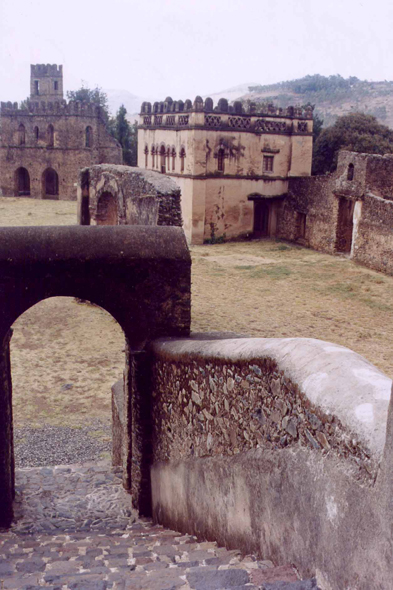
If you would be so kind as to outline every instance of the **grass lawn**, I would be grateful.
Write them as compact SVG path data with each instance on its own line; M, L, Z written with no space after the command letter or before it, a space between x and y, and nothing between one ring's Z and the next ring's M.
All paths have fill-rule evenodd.
M233 331L257 337L313 337L344 345L364 356L387 374L393 377L393 278L361 267L342 257L333 257L285 243L263 240L248 242L192 247L193 268L192 275L192 331ZM81 426L91 417L110 420L111 402L110 387L122 374L124 366L124 338L121 329L108 313L94 306L77 304L72 298L53 298L40 303L26 312L15 322L11 348L15 424L39 425L45 423ZM15 198L0 198L0 225L64 225L76 223L76 203Z

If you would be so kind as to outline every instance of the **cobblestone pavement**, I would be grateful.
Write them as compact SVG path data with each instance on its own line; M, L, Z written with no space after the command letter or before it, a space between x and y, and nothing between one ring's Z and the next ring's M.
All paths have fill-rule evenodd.
M137 519L131 508L130 497L122 488L120 469L97 465L26 468L17 470L16 520L11 529L0 533L0 589L35 590L43 587L55 590L138 590L216 590L257 588L267 590L317 590L315 580L300 581L293 567L289 565L276 567L269 561L258 560L252 556L243 557L238 551L230 551L219 547L213 542L199 542L195 537L168 530L145 519Z

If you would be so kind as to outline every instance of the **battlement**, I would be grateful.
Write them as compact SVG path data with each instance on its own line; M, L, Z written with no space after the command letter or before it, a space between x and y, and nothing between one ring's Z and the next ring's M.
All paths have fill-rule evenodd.
M0 116L18 116L41 115L41 116L50 115L96 116L98 117L102 116L102 108L98 105L94 103L83 101L70 101L63 100L59 101L27 101L27 108L19 108L18 103L4 102L0 102Z
M62 69L63 65L51 64L31 64L31 76L39 78L46 76L55 77L62 77L63 73Z
M240 101L235 101L232 106L225 97L220 99L215 107L213 101L209 96L204 100L198 95L193 102L188 99L184 101L181 100L175 101L170 97L166 97L165 101L151 103L149 102L142 102L141 115L186 112L199 112L225 114L227 113L239 116L265 116L295 119L312 119L313 115L313 108L310 106L305 108L298 106L289 106L285 108L278 107L271 103L258 103L251 102L244 104Z

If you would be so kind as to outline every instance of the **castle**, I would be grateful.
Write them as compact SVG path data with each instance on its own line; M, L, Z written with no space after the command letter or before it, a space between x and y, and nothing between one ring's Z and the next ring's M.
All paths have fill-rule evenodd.
M174 101L169 97L163 102L150 103L144 102L141 109L138 134L138 166L164 173L174 178L181 189L182 201L183 226L188 240L195 245L224 236L230 238L252 233L261 236L275 236L277 231L277 218L283 200L288 192L288 184L291 177L309 176L311 172L313 119L312 108L277 108L272 105L263 106L258 110L256 105L251 103L246 110L239 100L232 106L222 97L215 108L211 98L202 99L198 95L194 101Z
M20 109L17 103L1 102L0 119L0 196L30 196L36 198L75 200L78 170L83 167L103 163L122 164L122 153L120 145L107 132L101 107L92 103L70 102L63 101L63 74L62 65L31 65L30 98Z

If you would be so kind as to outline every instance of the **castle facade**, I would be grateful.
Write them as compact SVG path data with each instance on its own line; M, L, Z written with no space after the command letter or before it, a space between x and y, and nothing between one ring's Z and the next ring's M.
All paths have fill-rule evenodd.
M62 65L31 65L30 97L21 109L17 103L1 102L0 119L0 196L29 196L35 198L44 198L70 200L76 200L78 172L80 168L102 163L122 164L122 153L120 145L107 131L101 107L92 103L70 102L63 101L63 74Z
M313 110L290 107L283 109L268 105L264 106L251 103L246 109L239 100L230 107L226 99L220 99L215 108L211 98L202 99L199 95L192 104L191 100L175 101L168 97L164 102L142 103L138 133L138 167L161 172L174 178L181 189L183 225L188 240L195 244L224 237L228 238L251 234L262 236L275 236L277 232L277 222L283 201L288 193L288 182L291 177L311 176Z

